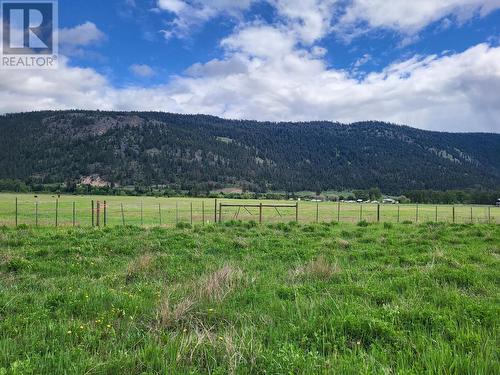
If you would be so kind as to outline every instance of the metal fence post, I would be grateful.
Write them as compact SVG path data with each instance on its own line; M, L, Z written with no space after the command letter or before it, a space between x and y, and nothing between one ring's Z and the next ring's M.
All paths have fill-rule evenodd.
M73 200L72 207L72 224L74 228L76 225L76 204Z
M38 199L35 203L35 226L38 227Z
M176 202L176 224L180 223L179 222L179 204L180 203Z
M488 207L488 223L491 224L491 207Z
M471 206L471 222L472 224L474 220L473 219L473 206Z
M140 210L141 226L145 225L144 224L143 215L143 202L141 199L141 204L140 208L141 212Z
M122 225L125 226L125 221L124 210L123 203L121 203L121 211L122 221Z
M340 217L341 203L339 199L338 203L337 212L337 220L340 224Z
M363 217L363 205L361 202L360 207L360 213L359 220L362 221Z
M202 217L203 225L205 225L205 204L203 200L202 201Z
M299 204L300 203L296 202L296 222L299 223Z
M420 222L419 221L419 206L420 205L416 204L416 223Z
M214 214L214 222L217 223L217 198L215 198Z
M222 223L222 204L223 203L219 204L219 217L218 222L221 223Z
M104 201L103 213L103 217L104 227L108 226L107 225L107 201Z
M160 227L162 224L162 216L161 207L161 203L158 204L159 221L159 223Z
M435 221L438 222L438 207L436 204L435 211Z
M263 208L262 201L259 206L259 223L262 224L263 216Z
M100 211L101 205L100 201L97 201L96 214L97 221L96 219L97 228L98 227L100 227L100 223L101 217L100 219L101 213L101 209Z
M92 200L91 203L91 222L93 228L94 226L94 222L95 224L94 217L94 200Z
M399 224L400 222L400 206L398 203L397 221Z
M380 204L378 204L377 207L377 222L380 223Z
M319 202L317 202L316 218L316 223L319 223Z
M193 204L194 203L190 202L190 224L193 225Z
M452 218L454 224L456 220L455 213L455 207L453 204L452 211Z
M58 224L58 211L59 201L60 200L56 199L56 203L55 218L55 225L57 228Z

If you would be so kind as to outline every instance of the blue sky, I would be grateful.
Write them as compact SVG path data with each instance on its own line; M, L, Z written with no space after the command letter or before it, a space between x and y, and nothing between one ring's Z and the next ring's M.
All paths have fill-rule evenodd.
M107 0L65 1L59 1L60 51L62 57L59 71L35 71L10 73L0 83L0 112L31 110L83 108L87 109L156 110L186 113L206 113L224 117L279 121L326 120L348 122L364 120L383 120L431 130L500 132L500 0L240 0Z

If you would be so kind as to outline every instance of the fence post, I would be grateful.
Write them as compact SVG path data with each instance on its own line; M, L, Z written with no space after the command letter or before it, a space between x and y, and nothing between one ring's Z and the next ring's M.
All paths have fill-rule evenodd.
M17 228L18 224L18 199L16 196L15 201L15 225Z
M59 201L60 200L56 199L56 204L55 219L55 225L57 228L58 224L58 211Z
M35 203L35 226L38 227L38 199Z
M179 222L179 204L177 200L176 205L176 224L180 223Z
M397 218L397 222L400 223L400 206L398 203L398 209Z
M72 222L74 228L76 225L76 205L74 201L73 200L72 207Z
M473 219L473 206L471 206L471 224L472 224L474 220Z
M361 202L360 207L360 216L359 220L362 221L363 217L363 205Z
M141 199L141 204L140 208L141 212L140 210L141 226L145 225L144 224L143 217L143 202Z
M215 198L215 202L214 215L214 222L217 223L217 198Z
M319 223L319 202L317 202L316 218L316 223Z
M420 205L416 204L416 223L420 222L419 221L419 206Z
M190 224L193 225L193 204L191 201L190 206Z
M96 219L97 228L98 227L100 227L100 218L101 214L100 209L101 205L100 201L97 201L96 214L97 221Z
M435 221L438 222L438 206L436 206L435 209Z
M203 225L205 225L205 205L203 199L202 201L202 217Z
M125 221L124 210L123 203L121 203L121 211L122 221L122 225L125 226Z
M377 222L380 223L380 204L378 204L377 207Z
M158 204L159 221L160 227L162 224L162 216L161 207L161 203Z
M92 227L94 227L94 222L95 224L94 217L94 200L92 200L91 203L91 217Z
M340 224L340 217L341 203L339 199L338 203L337 212L337 220Z
M223 203L219 204L219 217L218 222L221 223L222 223L222 204Z
M259 206L259 224L262 224L263 214L263 208L262 201Z
M455 215L455 207L453 204L452 211L452 218L454 224L456 220Z
M491 224L491 207L488 207L488 223Z
M107 225L107 201L104 201L103 214L104 227L108 226Z
M296 202L296 222L299 223L299 202Z

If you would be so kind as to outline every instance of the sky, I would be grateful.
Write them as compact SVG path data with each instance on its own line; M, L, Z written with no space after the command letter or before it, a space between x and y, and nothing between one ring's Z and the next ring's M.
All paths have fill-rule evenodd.
M500 0L162 0L59 0L59 68L55 70L0 70L0 113L53 109L144 110L208 114L234 119L250 119L270 121L301 121L324 120L348 123L367 120L385 121L430 130L458 132L500 132Z

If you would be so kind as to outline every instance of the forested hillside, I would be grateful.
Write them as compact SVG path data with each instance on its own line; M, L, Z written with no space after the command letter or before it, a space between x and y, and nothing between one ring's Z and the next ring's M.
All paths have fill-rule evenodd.
M411 189L432 189L497 188L500 184L500 134L461 134L430 132L407 127L375 122L366 122L347 125L327 122L295 123L262 123L251 121L235 121L200 115L180 115L164 113L135 113L67 111L63 112L40 112L0 116L0 179L10 178L39 183L95 181L117 185L174 185L191 188L195 185L201 190L227 186L239 186L252 191L275 190L298 191L302 190L357 189L376 187L387 193L396 193Z

